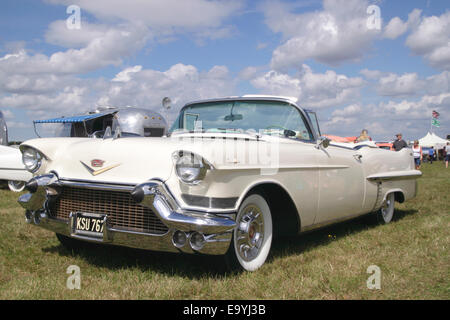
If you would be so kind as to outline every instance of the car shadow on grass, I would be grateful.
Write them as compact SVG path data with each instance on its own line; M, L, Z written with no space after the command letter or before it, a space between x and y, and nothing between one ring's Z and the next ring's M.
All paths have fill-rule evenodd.
M240 274L235 270L230 270L227 266L224 256L215 256L196 254L170 253L150 251L116 246L80 242L80 248L72 252L61 244L41 249L45 252L54 253L64 257L72 257L82 259L93 266L116 270L131 269L136 268L143 272L154 272L174 276L186 277L192 279L198 279L208 277L223 278ZM272 262L274 259L313 250L318 247L327 245L334 239L352 235L380 226L373 215L367 215L317 230L297 236L277 238L273 243L268 263ZM416 210L396 210L394 222L416 213Z
M274 259L313 250L316 248L327 245L338 238L341 238L357 234L374 228L382 227L375 214L372 213L328 226L299 235L286 237L281 237L275 240L272 246L271 255L268 262L274 261ZM396 209L393 219L391 223L399 221L408 216L416 214L418 210L402 210Z
M215 256L196 254L170 253L144 250L118 246L80 242L80 247L72 251L61 244L41 249L45 252L55 253L61 256L82 259L92 266L106 268L111 270L138 269L143 272L153 272L176 276L198 279L206 277L220 277L225 276L230 273L226 266L224 256Z

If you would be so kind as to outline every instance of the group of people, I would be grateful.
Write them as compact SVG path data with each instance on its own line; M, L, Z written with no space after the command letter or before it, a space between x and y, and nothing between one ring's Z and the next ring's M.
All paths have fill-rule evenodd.
M420 166L423 160L423 155L422 148L419 144L419 140L415 140L412 148L415 164L416 169L420 169ZM404 148L408 146L407 142L402 138L402 134L398 133L396 136L396 140L393 143L393 148L395 151L399 151ZM355 143L366 141L373 141L368 134L368 129L363 129L359 137L355 141ZM445 162L446 168L448 168L448 164L450 160L450 142L448 142L444 149L445 157ZM433 159L435 155L435 151L432 147L429 152L430 162L432 163Z
M420 169L420 166L423 160L423 155L422 148L419 144L419 140L415 140L412 148L415 164L416 170ZM398 151L405 147L407 147L407 143L402 139L402 134L397 134L397 139L393 145L395 151ZM450 142L447 143L444 149L445 158L445 162L446 168L448 168L448 164L450 160ZM435 156L435 151L432 146L429 151L429 156L430 162L431 164Z

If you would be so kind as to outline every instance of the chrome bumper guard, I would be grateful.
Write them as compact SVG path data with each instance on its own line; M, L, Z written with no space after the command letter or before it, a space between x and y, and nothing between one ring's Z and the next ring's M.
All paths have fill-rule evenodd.
M232 236L232 231L235 227L234 214L226 215L220 215L182 210L163 183L155 179L136 186L111 185L98 183L63 180L59 179L56 174L47 174L30 179L26 187L30 192L19 197L18 202L26 210L25 217L27 222L54 232L82 240L100 243L111 244L157 251L193 253L197 252L206 254L217 255L225 254L229 247ZM68 221L54 218L49 215L49 202L54 201L59 195L63 186L73 186L82 188L95 189L128 191L136 202L151 209L163 223L168 227L169 231L164 234L152 234L114 228L108 225L107 212L105 217L102 238L91 237L75 233L76 213L70 214Z

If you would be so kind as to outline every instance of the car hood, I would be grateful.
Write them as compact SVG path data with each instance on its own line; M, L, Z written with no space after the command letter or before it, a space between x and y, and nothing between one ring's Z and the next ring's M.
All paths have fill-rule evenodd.
M262 165L254 164L250 165L238 160L234 155L236 150L245 147L254 148L248 144L270 143L271 139L280 140L268 137L259 139L246 135L232 134L220 135L204 135L197 136L189 135L180 135L176 137L131 137L115 139L69 138L49 138L29 140L23 143L20 147L30 146L40 151L46 158L41 168L36 174L42 174L52 171L56 172L60 178L71 179L93 180L101 182L107 182L135 184L151 179L168 180L173 171L174 167L172 156L175 151L188 151L198 154L207 160L215 169L260 168ZM96 163L102 162L102 166L98 167L94 166L93 160L100 160Z
M53 171L57 173L60 178L72 180L93 180L101 182L136 184L151 179L165 180L169 178L173 167L171 155L177 148L176 144L165 138L131 138L109 139L75 138L46 138L30 140L23 143L20 147L30 146L40 151L45 157L42 167L36 174L41 174Z

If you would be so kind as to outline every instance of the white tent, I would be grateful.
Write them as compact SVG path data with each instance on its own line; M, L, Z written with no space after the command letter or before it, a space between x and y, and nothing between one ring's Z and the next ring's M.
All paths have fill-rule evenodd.
M441 138L433 133L428 132L426 136L420 139L419 140L419 145L423 147L434 147L434 149L440 149L442 148L446 145L448 141L446 140Z

